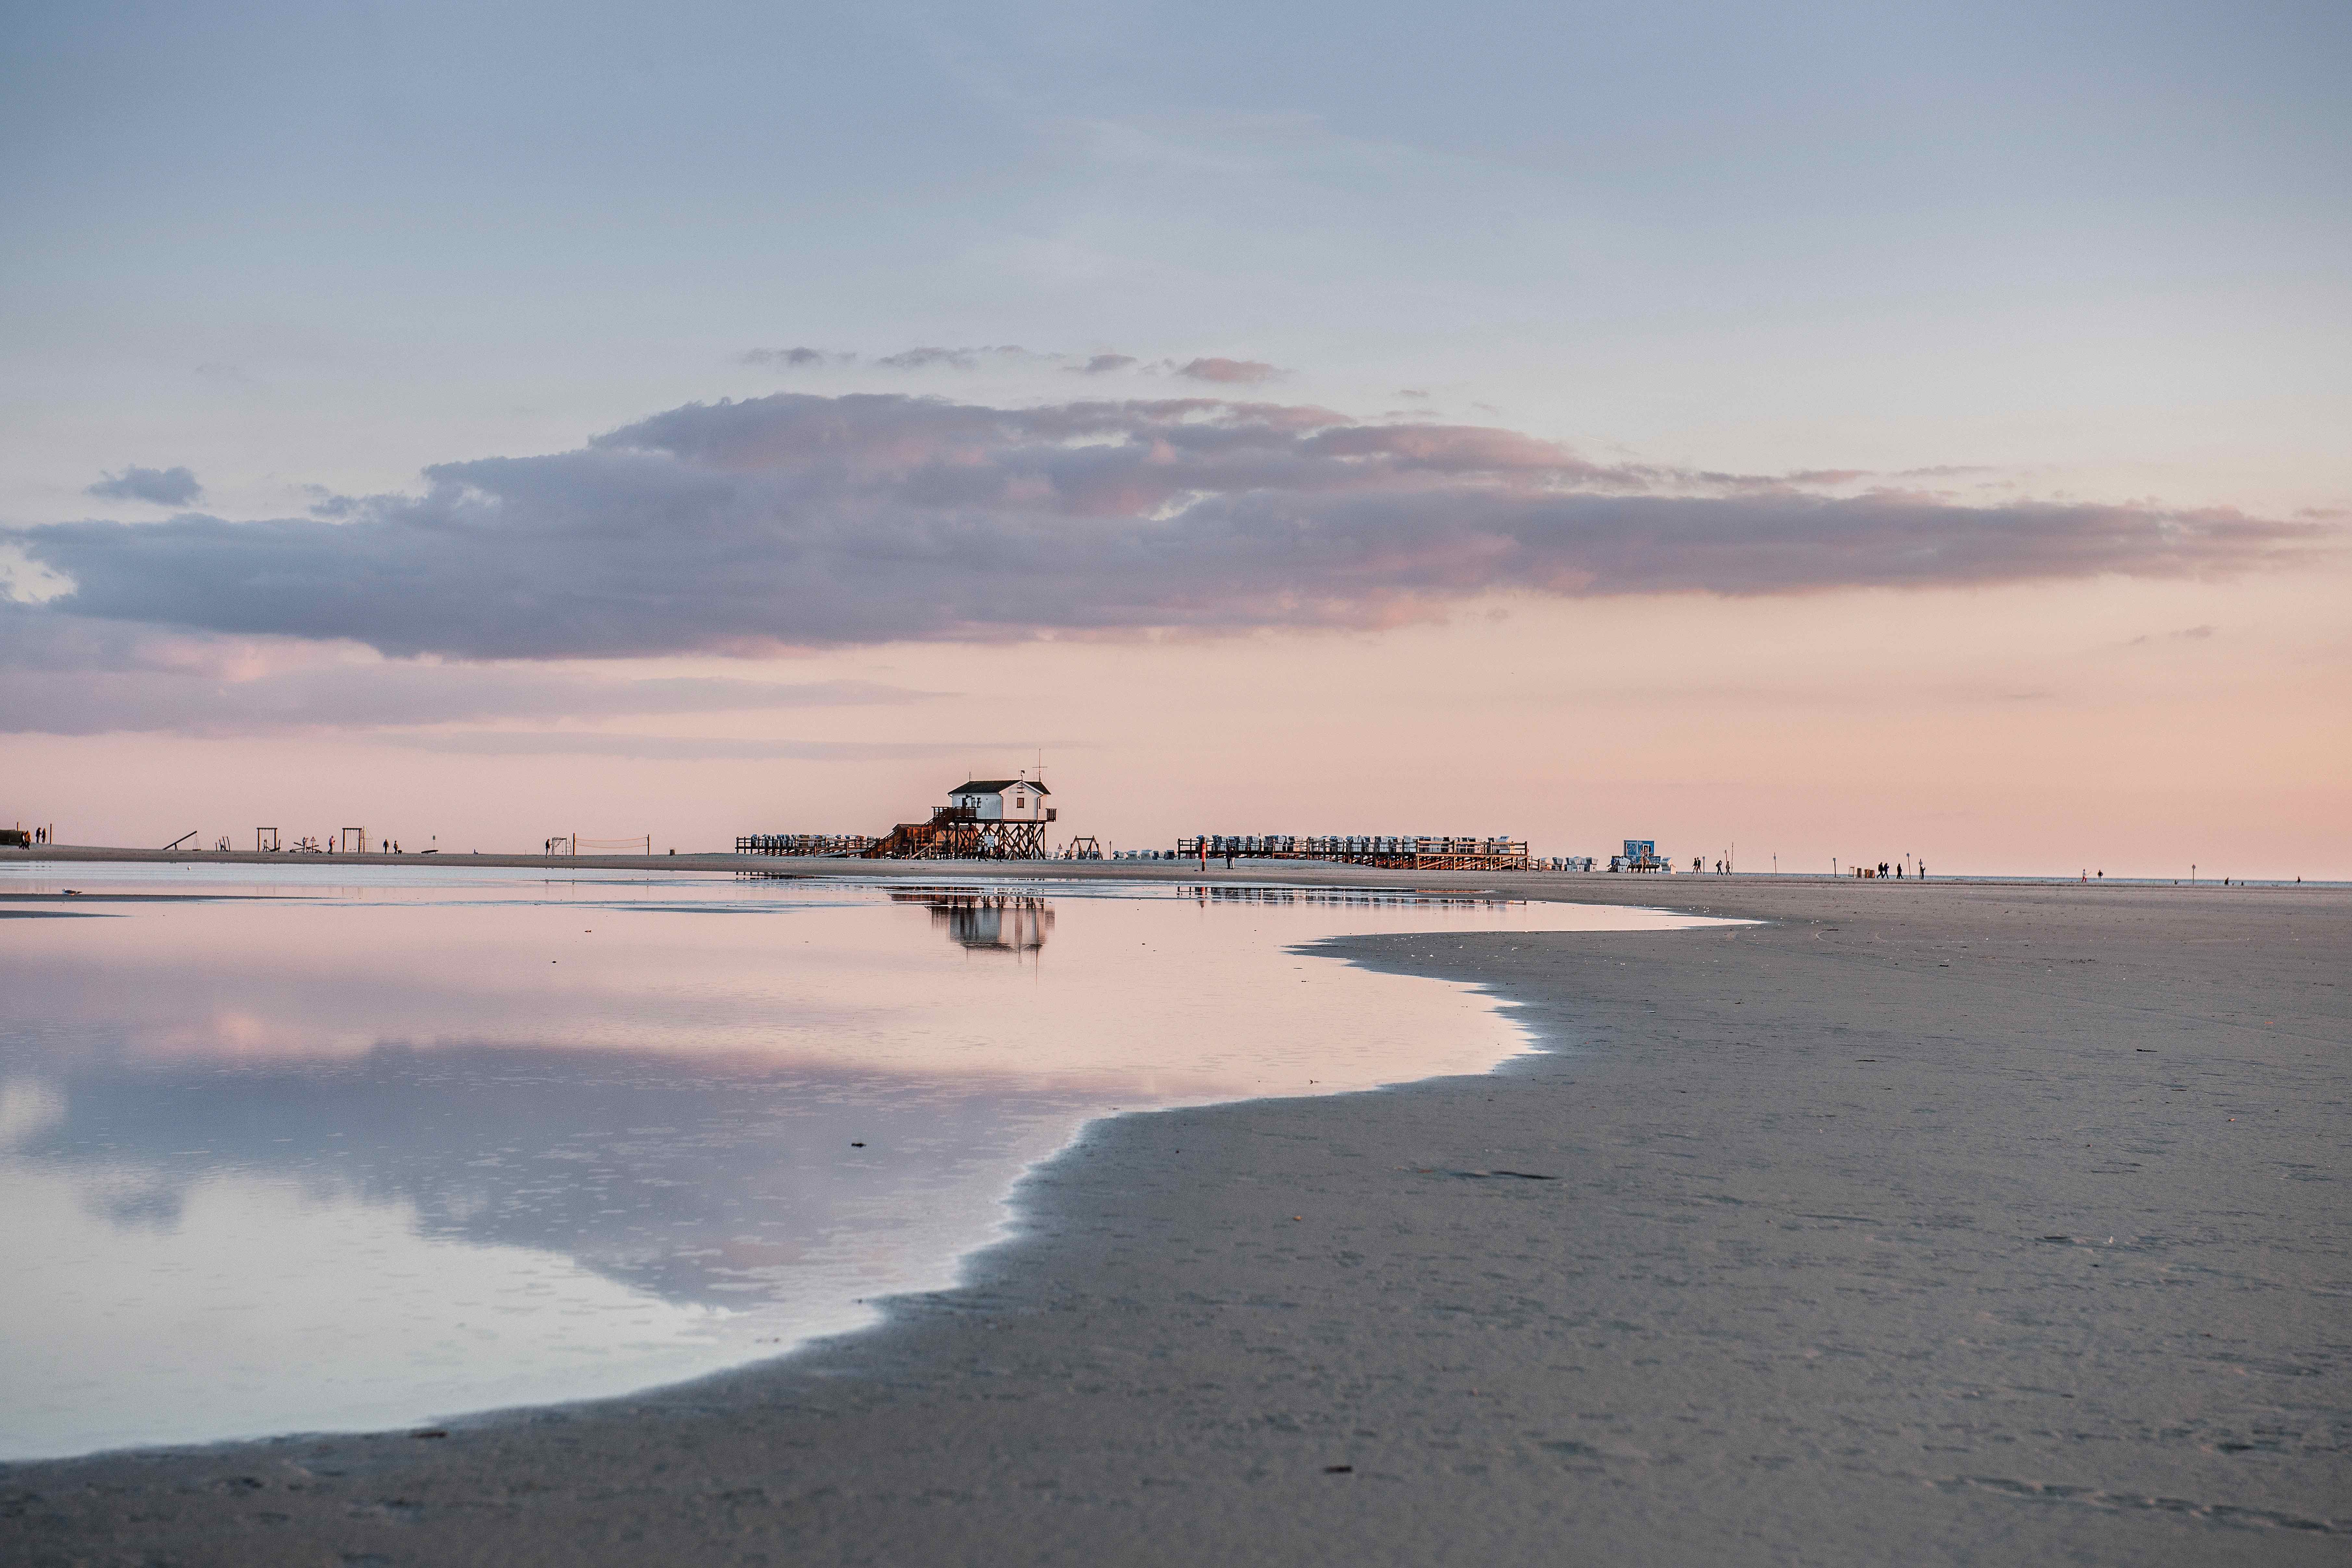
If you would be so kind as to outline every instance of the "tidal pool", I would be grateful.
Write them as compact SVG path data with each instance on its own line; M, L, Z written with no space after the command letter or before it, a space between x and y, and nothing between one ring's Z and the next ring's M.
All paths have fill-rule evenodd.
M873 1321L880 1297L953 1284L961 1259L1001 1234L1022 1172L1107 1113L1260 1096L1332 1093L1489 1068L1529 1045L1505 1005L1468 986L1350 968L1300 944L1365 932L1663 929L1708 922L1649 911L1399 892L957 880L921 884L394 868L29 867L0 871L0 910L44 913L0 923L0 1212L9 1263L0 1273L0 1458L426 1422L475 1410L617 1394L740 1364Z

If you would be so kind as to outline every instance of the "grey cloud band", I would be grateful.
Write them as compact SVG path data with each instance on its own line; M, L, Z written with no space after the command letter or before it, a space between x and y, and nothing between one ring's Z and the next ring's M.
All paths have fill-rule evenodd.
M1827 496L1792 480L1594 466L1553 445L1495 427L1360 423L1313 407L1205 398L1077 403L1009 410L908 395L779 396L676 408L560 455L457 462L427 469L425 493L351 502L338 518L235 522L193 514L146 526L94 521L16 531L14 543L75 585L50 611L219 632L355 639L390 654L489 658L605 657L1027 636L1041 631L1371 626L1430 616L1462 598L1502 590L1565 596L1687 592L1768 595L1853 586L1946 586L2093 576L2218 574L2268 564L2316 540L2317 525L2136 505L1961 505L1915 492Z
M859 681L778 682L690 677L621 679L533 666L334 660L308 667L249 674L235 668L236 649L142 640L134 628L117 627L112 647L58 638L33 658L15 658L27 637L48 628L42 611L9 607L0 611L0 733L88 734L134 731L231 736L315 729L448 725L509 719L581 719L862 707L927 701L932 694ZM568 748L594 750L592 740Z

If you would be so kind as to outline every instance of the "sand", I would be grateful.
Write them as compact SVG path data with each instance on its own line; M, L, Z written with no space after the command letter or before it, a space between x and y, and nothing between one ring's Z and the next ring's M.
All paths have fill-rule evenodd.
M701 1384L604 1405L472 1419L436 1435L308 1438L0 1468L0 1557L35 1563L2339 1563L2352 1555L2352 1211L2343 1187L2352 1051L2352 894L2342 890L1806 882L1689 877L1510 879L1514 889L1761 919L1739 931L1356 939L1339 946L1352 963L1473 980L1522 1004L1549 1047L1493 1074L1326 1100L1255 1102L1111 1119L1030 1179L1017 1238L975 1260L966 1289L900 1301L886 1327Z

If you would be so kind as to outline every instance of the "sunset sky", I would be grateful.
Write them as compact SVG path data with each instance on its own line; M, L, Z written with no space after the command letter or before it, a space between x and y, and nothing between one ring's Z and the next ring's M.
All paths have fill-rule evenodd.
M314 4L13 7L0 69L0 815L85 844L319 835L355 824L417 848L529 850L558 832L710 849L746 831L876 831L921 816L963 777L1045 763L1067 830L1139 848L1194 832L1510 833L1544 854L1607 853L1628 836L1760 870L1917 855L1946 871L2352 877L2352 12L2341 5L478 5Z

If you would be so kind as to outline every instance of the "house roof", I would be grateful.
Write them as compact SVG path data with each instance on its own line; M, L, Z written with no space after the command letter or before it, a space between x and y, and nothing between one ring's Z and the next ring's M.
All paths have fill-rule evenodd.
M971 794L1000 795L1017 786L1024 787L1040 795L1047 795L1052 792L1040 782L1023 779L989 781L971 780L949 792L951 795Z

